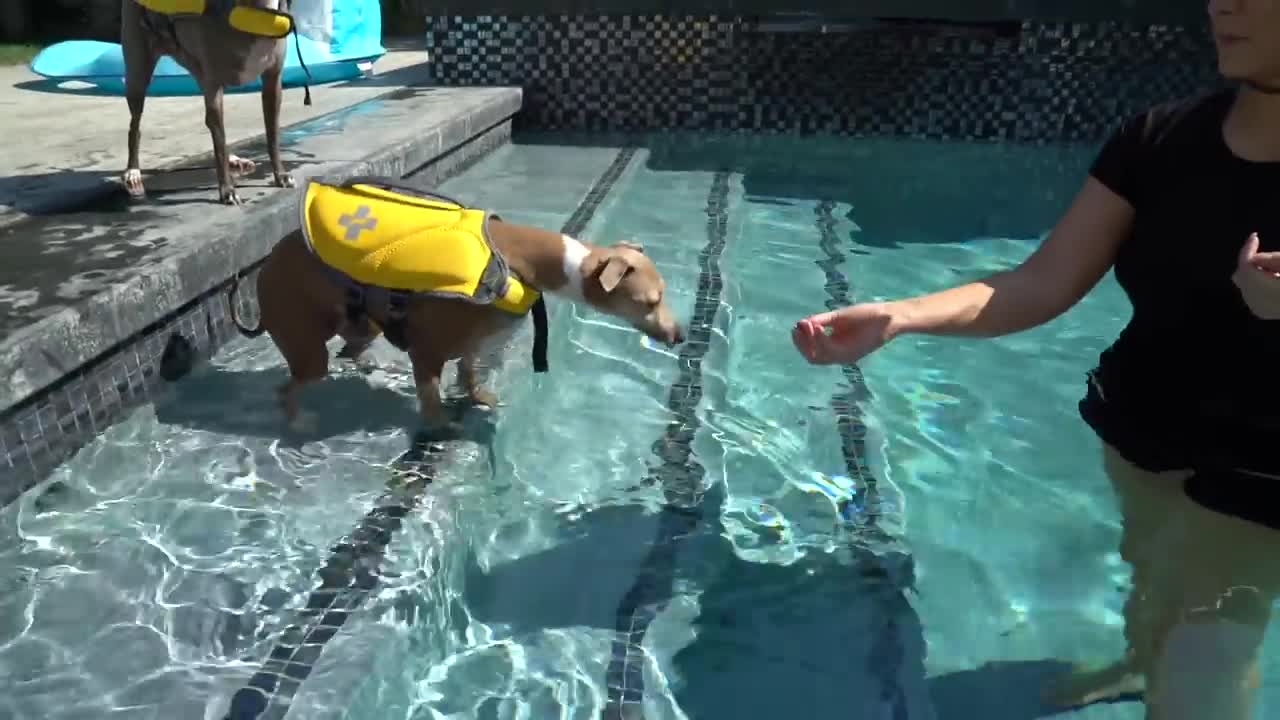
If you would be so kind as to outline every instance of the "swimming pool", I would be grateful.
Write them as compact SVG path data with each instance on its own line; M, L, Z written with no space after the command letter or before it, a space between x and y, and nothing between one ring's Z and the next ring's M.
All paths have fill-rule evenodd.
M613 139L539 135L505 146L440 189L516 221L569 229L593 240L638 239L664 273L674 308L690 321L690 342L667 352L599 314L553 302L549 375L530 373L524 335L495 379L502 409L466 415L471 440L446 446L414 443L415 406L406 360L379 344L373 371L342 367L303 400L319 421L302 443L282 441L271 391L285 373L268 341L238 341L83 450L43 485L0 513L0 526L21 541L3 552L0 600L0 717L78 718L269 717L314 718L595 718L624 706L628 718L1031 718L1039 659L1108 657L1120 648L1119 611L1125 577L1115 554L1118 526L1092 437L1074 414L1086 370L1126 318L1127 308L1110 277L1082 304L1047 327L991 342L905 338L855 368L808 368L789 345L793 320L829 305L927 290L1008 266L1025 256L1074 193L1094 148L1006 146L897 140L681 137ZM1089 707L1072 718L1139 718L1140 705Z

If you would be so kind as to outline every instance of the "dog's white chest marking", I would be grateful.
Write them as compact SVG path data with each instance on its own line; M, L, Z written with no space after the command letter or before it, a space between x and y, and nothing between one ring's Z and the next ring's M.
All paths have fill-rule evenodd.
M584 280L583 271L583 264L589 252L586 246L578 240L567 235L562 235L563 247L563 270L567 278L567 284L557 292L575 300L584 300L583 284Z

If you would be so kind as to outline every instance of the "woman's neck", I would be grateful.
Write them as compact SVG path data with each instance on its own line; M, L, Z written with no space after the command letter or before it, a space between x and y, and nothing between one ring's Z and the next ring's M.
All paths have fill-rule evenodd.
M1241 84L1224 124L1224 136L1233 153L1246 160L1257 162L1280 162L1280 92L1272 91L1269 86L1265 91L1246 84Z

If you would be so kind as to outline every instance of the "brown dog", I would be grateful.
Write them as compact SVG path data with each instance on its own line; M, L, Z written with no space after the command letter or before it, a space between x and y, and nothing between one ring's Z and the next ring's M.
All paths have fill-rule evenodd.
M637 244L622 242L606 247L594 246L545 229L502 222L493 216L488 228L491 247L505 259L513 276L525 284L554 297L584 303L600 311L622 319L655 340L671 346L683 341L683 330L665 300L665 282L656 267ZM341 354L355 358L369 345L378 332L350 326L344 307L344 290L298 232L276 244L258 275L259 327L248 329L235 317L232 297L233 318L240 332L251 337L267 331L287 362L291 378L278 390L282 409L292 424L298 417L298 393L306 384L326 377L330 355L325 343L338 334L349 343ZM474 359L502 345L523 319L492 307L454 299L415 298L407 309L406 336L422 416L430 428L450 426L442 403L440 382L446 361L459 359L459 375L472 402L494 407L497 399L479 384ZM387 327L386 308L370 308L369 317L380 326Z
M283 90L282 81L286 40L251 34L232 28L224 15L167 15L143 8L136 0L122 0L121 44L126 68L126 97L131 117L128 138L128 164L122 180L131 197L140 198L145 195L139 159L140 127L147 91L160 57L170 55L193 76L203 91L206 124L211 135L220 202L237 206L242 202L234 187L233 173L252 173L254 163L227 153L223 114L224 88L241 85L262 77L262 104L268 153L276 187L293 187L294 181L284 170L279 151L279 120ZM221 0L227 4L287 13L290 0Z

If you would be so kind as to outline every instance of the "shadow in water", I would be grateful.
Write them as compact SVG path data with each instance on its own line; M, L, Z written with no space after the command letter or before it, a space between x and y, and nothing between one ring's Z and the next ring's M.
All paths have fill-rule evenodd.
M371 386L364 378L351 372L336 373L303 389L300 403L302 410L315 418L314 424L303 432L292 431L287 427L277 401L276 390L287 377L285 368L274 367L262 370L203 369L171 385L154 403L158 422L229 435L287 439L302 442L319 440L353 432L417 427L420 423L416 400L388 388Z
M971 720L976 717L985 720L1034 720L1059 716L1069 717L1076 709L1055 708L1043 702L1041 693L1056 680L1071 671L1071 664L1058 660L990 662L978 668L939 675L929 680L929 693L935 708L936 720ZM1141 696L1134 694L1101 703L1141 702Z
M690 643L676 652L666 673L677 703L690 720L723 718L774 720L783 717L861 717L951 720L1032 720L1072 714L1042 703L1041 694L1054 678L1071 670L1067 663L1053 660L997 663L925 679L925 648L921 623L905 592L874 571L872 564L845 554L812 552L789 566L743 561L717 529L707 528L677 542L676 587L693 594L698 607ZM619 603L633 582L653 540L659 516L638 505L602 507L562 524L552 547L482 569L468 552L464 599L476 621L506 625L512 635L577 627L614 630Z
M731 552L724 553L715 576L698 597L699 612L692 628L696 639L673 657L675 700L691 720L719 718L839 717L926 718L927 704L913 685L923 676L924 643L919 619L901 589L866 571L874 566L864 558L812 551L789 566L748 562Z
M675 653L668 674L678 704L689 718L861 717L855 709L869 703L849 698L860 682L877 703L911 705L898 688L897 676L923 678L923 640L918 619L902 592L846 554L813 553L790 565L760 564L741 559L715 524L676 541L675 592L692 594L699 608L692 642ZM601 508L562 524L552 547L483 570L469 555L465 586L466 603L477 621L506 625L517 636L542 630L581 627L614 630L620 602L633 583L654 540L659 515L634 505Z
M561 526L553 546L482 570L472 553L468 553L465 588L468 607L477 621L507 624L515 634L521 634L551 628L584 627L613 630L619 602L631 586L655 536L659 515L634 504L601 507ZM682 541L690 546L712 542L715 538L699 535Z

